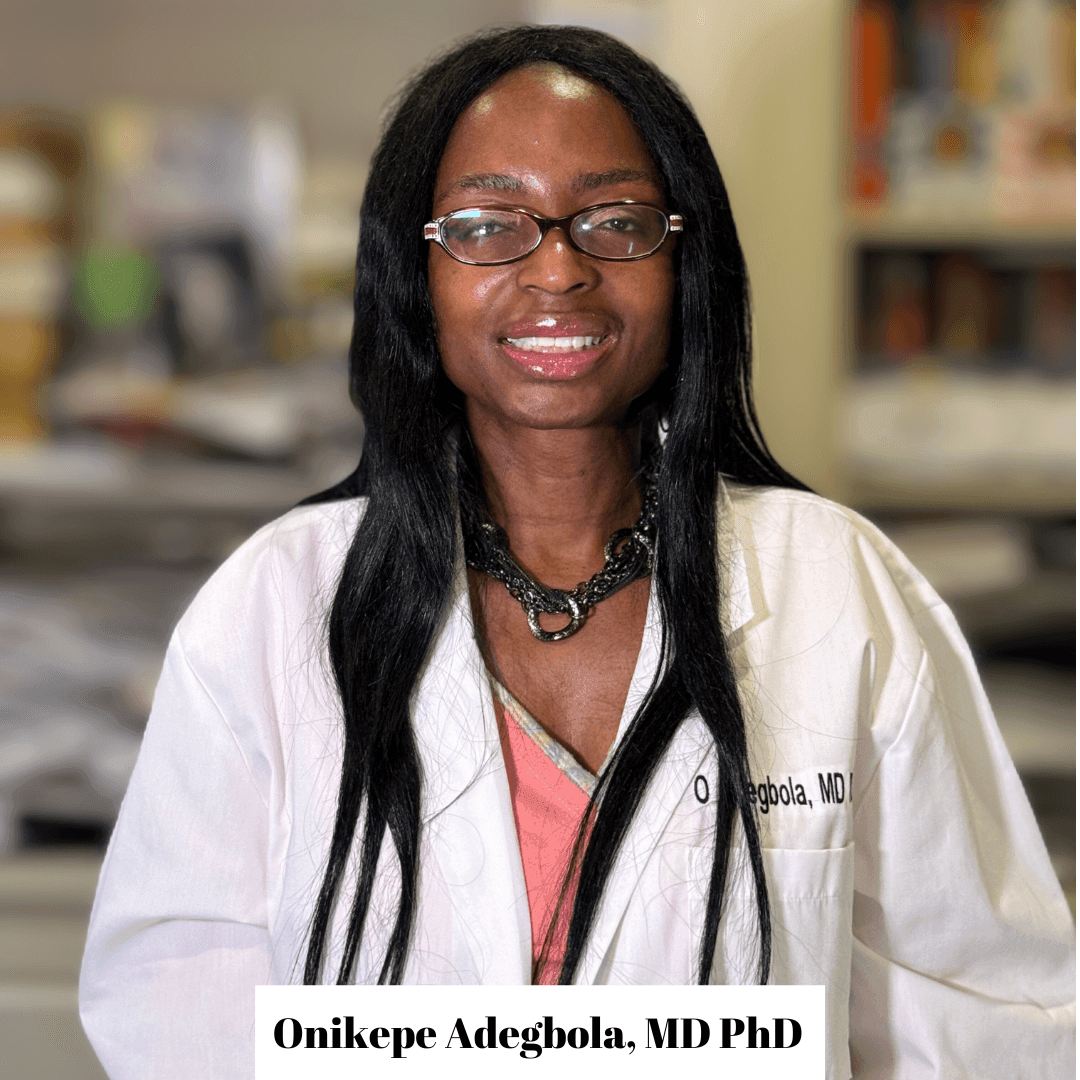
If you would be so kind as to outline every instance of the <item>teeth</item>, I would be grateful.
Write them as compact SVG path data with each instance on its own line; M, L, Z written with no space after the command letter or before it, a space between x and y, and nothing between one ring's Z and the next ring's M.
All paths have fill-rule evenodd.
M546 349L551 349L571 351L598 345L603 338L597 336L576 336L572 337L528 337L506 340L515 348L528 351L536 351Z

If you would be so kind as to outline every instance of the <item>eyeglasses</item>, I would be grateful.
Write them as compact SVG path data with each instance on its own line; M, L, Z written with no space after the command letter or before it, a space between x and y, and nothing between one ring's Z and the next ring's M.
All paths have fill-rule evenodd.
M550 228L561 228L573 248L594 258L615 261L642 259L656 253L670 232L683 232L683 217L647 204L624 202L591 206L565 218L553 219L541 217L524 210L499 208L463 208L424 225L424 239L437 242L457 261L475 265L499 265L523 259L538 247Z

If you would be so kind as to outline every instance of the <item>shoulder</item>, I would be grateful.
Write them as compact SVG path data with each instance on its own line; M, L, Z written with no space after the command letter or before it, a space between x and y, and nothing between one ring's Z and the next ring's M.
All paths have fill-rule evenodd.
M898 739L912 716L936 717L906 728L914 739L942 729L945 712L980 726L987 711L970 651L952 613L921 574L877 527L850 509L807 492L727 485L722 493L720 554L729 585L729 627L760 699L769 701L771 739L797 716L802 749L790 753L791 760L824 755L831 739L857 740L868 730L873 733L861 752L874 762ZM810 732L826 733L826 744L818 746Z
M352 499L294 508L263 527L244 542L208 579L178 624L177 635L187 652L209 643L216 647L229 641L233 633L264 636L302 620L321 617L329 608L353 534L366 506L366 500Z
M865 537L869 543L884 550L896 550L878 528L854 510L810 492L776 487L756 487L725 480L719 498L719 513L730 516L738 532L745 533L747 524L764 540L781 546L786 542L792 546L830 547L839 542L846 543L856 537Z
M922 575L878 528L853 510L807 492L726 484L721 494L719 551L727 581L728 627L743 642L748 661L771 679L834 702L844 697L844 687L873 683L872 695L888 716L892 735L918 685L931 686L927 664L948 685L969 686L977 682L968 646L950 610Z
M880 529L856 511L810 492L770 487L752 487L724 481L718 515L727 543L721 545L754 565L764 587L771 582L793 588L804 578L818 590L822 588L842 589L846 595L866 601L872 596L904 609L910 617L921 619L930 610L944 609L944 603L922 575Z

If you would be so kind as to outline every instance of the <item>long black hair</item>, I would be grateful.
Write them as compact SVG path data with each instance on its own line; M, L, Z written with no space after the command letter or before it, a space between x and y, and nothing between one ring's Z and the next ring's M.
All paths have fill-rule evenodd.
M650 62L607 34L579 28L525 26L475 35L426 67L400 94L373 159L361 210L350 368L351 396L366 420L362 459L354 475L309 502L368 496L348 553L329 617L328 650L343 708L344 752L336 815L326 869L312 919L304 980L313 984L323 977L328 930L354 844L359 843L358 876L336 981L350 981L373 891L379 854L388 831L400 869L401 893L379 982L402 981L416 906L423 780L409 712L410 696L449 602L457 557L456 472L447 448L448 433L463 422L463 402L442 371L427 281L422 225L431 215L435 174L452 127L469 103L504 74L530 62L554 62L602 86L628 111L662 177L667 203L687 221L678 249L669 366L649 394L667 433L658 478L659 531L654 579L663 626L660 672L614 755L587 815L592 833L583 845L560 982L572 982L615 860L645 790L681 722L696 708L714 740L718 758L715 844L697 978L707 983L712 969L736 821L746 839L759 919L759 979L768 980L770 951L769 906L753 806L743 716L721 625L716 506L720 474L745 484L804 487L774 461L761 436L750 396L750 327L746 271L725 187L705 134L680 90Z

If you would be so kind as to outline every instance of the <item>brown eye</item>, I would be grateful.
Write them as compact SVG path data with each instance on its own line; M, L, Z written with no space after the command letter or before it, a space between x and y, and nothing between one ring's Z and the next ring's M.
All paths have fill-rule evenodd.
M536 224L525 215L512 211L469 209L453 213L442 223L442 241L452 255L467 262L486 264L512 260L527 252L535 244L540 232Z
M572 232L574 240L584 251L602 258L619 259L639 257L652 253L661 245L668 231L667 215L653 207L638 205L621 205L601 208L580 215L573 221Z

